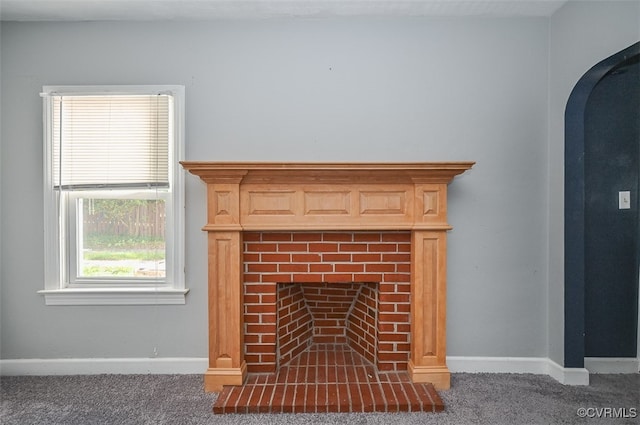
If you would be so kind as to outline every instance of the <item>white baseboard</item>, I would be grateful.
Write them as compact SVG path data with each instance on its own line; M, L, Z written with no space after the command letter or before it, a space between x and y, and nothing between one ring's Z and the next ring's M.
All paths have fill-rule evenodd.
M84 375L107 374L203 374L208 366L208 358L91 358L89 359L6 359L0 360L0 375L8 376L23 375Z
M548 358L536 357L477 357L455 356L447 356L447 365L452 373L460 372L475 373L508 373L523 374L528 373L533 374L548 375L564 385L589 385L589 372L584 368L564 368Z
M93 358L91 359L10 359L0 360L0 375L8 376L17 375L84 375L107 374L203 374L208 366L208 358ZM536 357L485 357L447 356L447 364L451 373L526 373L550 376L563 384L570 385L589 385L589 371L585 368L564 368L548 358Z
M589 385L589 371L585 368L567 368L558 364L550 359L546 359L548 363L548 375L565 385L573 385L577 386L582 385Z
M477 373L520 373L547 374L547 363L548 359L544 358L522 357L479 357L457 356L447 356L447 365L452 373L458 372Z
M585 367L590 373L599 374L632 374L640 372L640 360L636 358L599 358L587 357L585 360Z

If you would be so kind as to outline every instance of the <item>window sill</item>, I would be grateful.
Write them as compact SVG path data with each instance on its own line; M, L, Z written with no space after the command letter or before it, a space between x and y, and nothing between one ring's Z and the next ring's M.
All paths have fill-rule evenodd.
M167 289L145 288L65 288L67 289L47 290L41 290L37 292L45 296L45 305L177 305L186 303L185 299L188 289Z

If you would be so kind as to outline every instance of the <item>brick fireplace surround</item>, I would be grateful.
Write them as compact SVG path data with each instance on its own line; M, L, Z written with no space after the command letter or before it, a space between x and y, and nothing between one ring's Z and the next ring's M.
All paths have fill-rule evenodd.
M182 162L183 167L204 181L207 187L207 209L209 304L209 367L205 374L205 391L220 391L224 385L243 385L249 373L270 373L298 356L312 344L346 344L381 371L408 371L412 383L428 382L440 389L450 388L450 375L446 363L446 277L447 185L456 176L472 167L473 162L405 163L284 163Z
M346 344L382 371L407 370L409 356L410 330L410 232L318 232L273 233L244 232L244 290L245 356L248 372L275 372L277 366L283 365L306 349L310 343L325 344Z

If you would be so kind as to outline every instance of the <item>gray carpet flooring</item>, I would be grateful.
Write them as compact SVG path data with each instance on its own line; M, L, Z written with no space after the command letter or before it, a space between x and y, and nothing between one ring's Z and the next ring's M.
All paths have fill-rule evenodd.
M547 376L504 374L453 374L451 390L440 392L446 407L445 413L348 414L212 415L212 407L217 394L203 392L202 377L194 375L108 375L86 376L7 377L0 377L0 424L82 424L287 424L444 424L640 424L640 374L628 375L591 375L591 386L563 386ZM588 409L589 417L582 418L577 414L580 408Z

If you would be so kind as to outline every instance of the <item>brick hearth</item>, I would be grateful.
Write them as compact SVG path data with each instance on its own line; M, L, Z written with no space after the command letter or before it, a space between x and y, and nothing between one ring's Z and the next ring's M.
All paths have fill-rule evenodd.
M312 344L307 350L292 360L288 365L280 367L275 374L249 374L246 383L241 386L225 386L214 404L213 411L218 414L233 413L308 413L355 412L439 412L444 410L444 404L431 384L412 383L407 372L396 372L378 373L377 368L345 345L319 344Z

